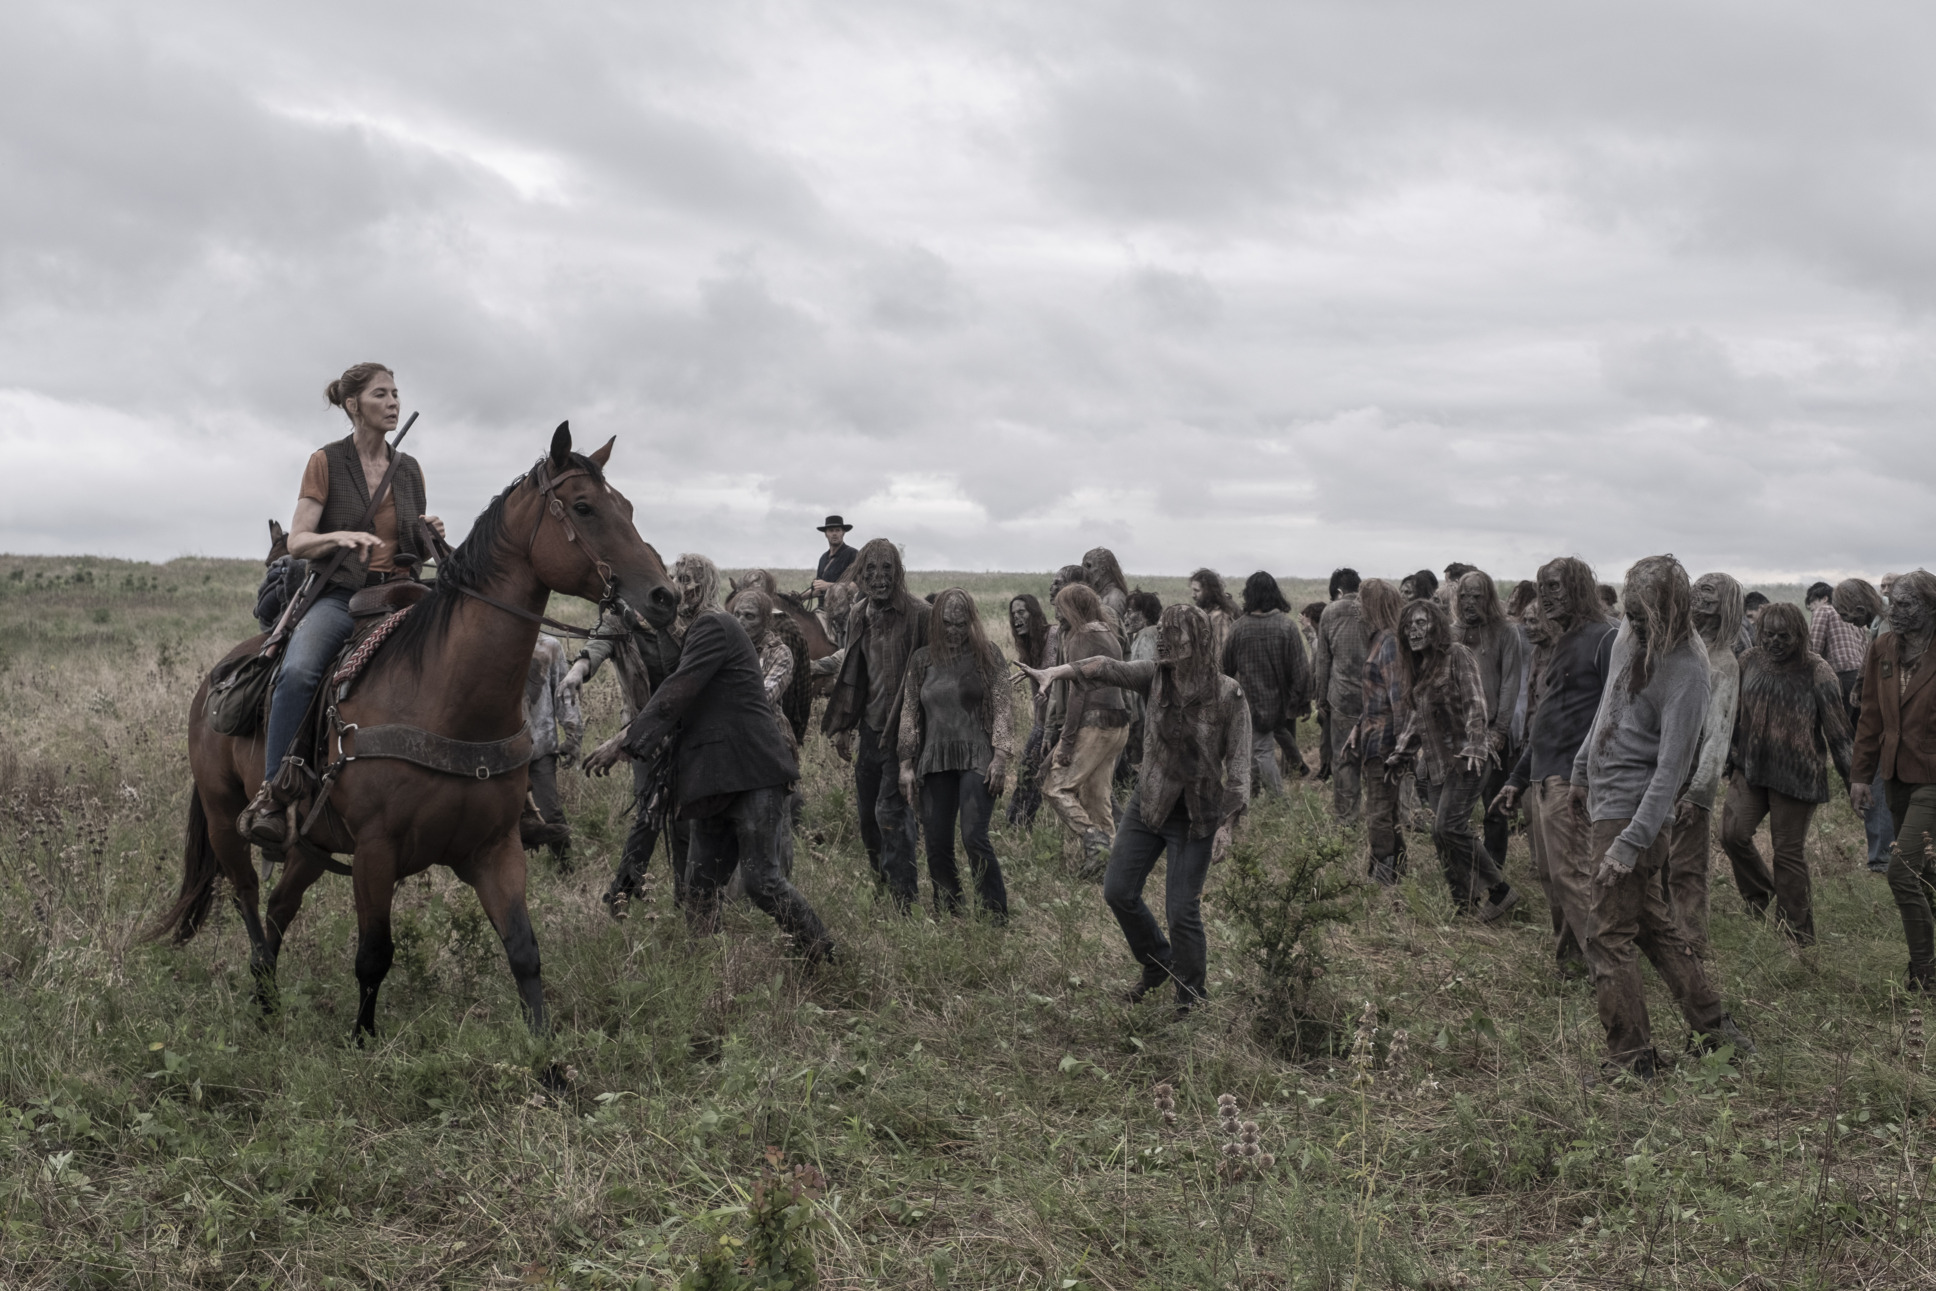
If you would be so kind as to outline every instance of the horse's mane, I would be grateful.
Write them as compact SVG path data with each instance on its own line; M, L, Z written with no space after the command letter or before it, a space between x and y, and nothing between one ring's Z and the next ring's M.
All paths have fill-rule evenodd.
M486 505L464 539L447 558L439 561L436 579L429 594L416 604L380 649L372 667L401 659L420 669L426 649L443 640L456 607L466 599L461 588L482 590L500 574L500 559L506 539L504 510L508 499L525 481L528 475L520 475ZM601 468L588 457L574 452L570 456L572 466L587 471L595 481L604 482Z

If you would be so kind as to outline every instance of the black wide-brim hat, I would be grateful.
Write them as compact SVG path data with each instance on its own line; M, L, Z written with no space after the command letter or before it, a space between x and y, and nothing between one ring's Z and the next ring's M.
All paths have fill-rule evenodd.
M820 532L825 532L836 529L845 532L851 531L854 526L845 523L840 515L829 515L822 526L818 527Z

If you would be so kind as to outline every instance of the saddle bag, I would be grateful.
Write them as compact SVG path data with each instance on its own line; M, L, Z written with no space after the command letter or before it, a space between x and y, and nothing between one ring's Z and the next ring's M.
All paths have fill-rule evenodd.
M223 663L212 672L204 709L204 718L210 729L224 736L245 737L254 734L260 724L266 699L277 672L277 658L262 654L254 654Z
M264 632L272 631L287 606L296 596L308 574L309 562L283 554L268 564L258 590L254 613L258 623Z

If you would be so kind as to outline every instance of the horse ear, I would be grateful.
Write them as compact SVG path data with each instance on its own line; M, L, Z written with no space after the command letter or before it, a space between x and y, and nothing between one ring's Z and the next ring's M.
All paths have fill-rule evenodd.
M589 459L602 470L607 465L616 438L615 434L601 447L589 455Z
M560 422L554 433L550 450L550 459L554 467L561 471L568 468L572 442L568 420Z

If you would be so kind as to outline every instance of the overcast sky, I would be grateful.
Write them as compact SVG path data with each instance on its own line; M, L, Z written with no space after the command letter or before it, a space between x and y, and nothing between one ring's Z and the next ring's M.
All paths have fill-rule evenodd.
M1936 10L1917 4L1652 3L1054 3L335 4L312 6L14 0L0 105L0 550L147 557L260 554L267 516L287 520L306 453L347 430L321 388L356 360L394 365L435 510L459 533L568 416L582 445L618 435L611 473L662 552L703 551L725 565L810 563L828 510L902 543L914 567L1046 569L1106 543L1132 572L1398 570L1464 559L1516 577L1550 554L1581 553L1610 576L1649 551L1754 577L1880 572L1929 560L1936 283Z

